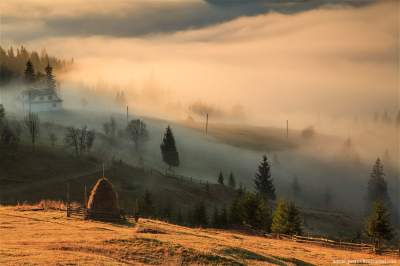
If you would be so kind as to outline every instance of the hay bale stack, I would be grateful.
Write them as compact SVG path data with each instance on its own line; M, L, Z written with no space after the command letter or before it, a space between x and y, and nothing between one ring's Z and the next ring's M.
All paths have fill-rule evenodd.
M88 211L88 218L95 219L103 219L101 220L110 219L120 219L120 212L117 193L115 192L112 183L106 178L104 177L99 179L93 188L90 194L89 200L87 205Z

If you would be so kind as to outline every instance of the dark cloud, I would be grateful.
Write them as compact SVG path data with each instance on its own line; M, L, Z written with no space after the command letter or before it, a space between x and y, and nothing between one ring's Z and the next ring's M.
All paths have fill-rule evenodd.
M242 16L252 16L270 12L290 14L311 10L329 4L363 5L372 1L320 0L289 0L285 1L267 0L206 0L202 1L153 1L128 4L124 9L89 13L79 12L75 15L42 16L33 18L32 23L39 23L40 27L35 28L31 31L20 30L4 30L3 34L5 38L18 41L26 41L43 37L76 36L89 36L100 35L118 37L132 37L162 33L167 33L201 28L229 21ZM29 21L29 14L25 17L13 17L13 13L2 16L2 23L11 25Z

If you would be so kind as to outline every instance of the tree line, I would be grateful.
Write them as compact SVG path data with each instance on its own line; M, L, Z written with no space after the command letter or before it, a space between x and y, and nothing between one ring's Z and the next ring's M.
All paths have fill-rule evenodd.
M23 46L15 48L11 46L7 49L0 46L0 85L5 85L12 81L26 81L26 70L31 71L34 75L34 80L38 81L46 79L46 68L49 64L57 70L61 70L73 63L72 59L69 61L60 59L53 56L49 56L44 49L40 52L34 51L29 51Z

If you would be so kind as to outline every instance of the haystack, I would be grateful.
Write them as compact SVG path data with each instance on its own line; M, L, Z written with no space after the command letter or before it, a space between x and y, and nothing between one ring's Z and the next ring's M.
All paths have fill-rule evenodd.
M90 194L89 200L87 205L88 211L88 218L95 219L120 219L120 210L118 202L118 197L110 181L107 178L103 177L97 181Z

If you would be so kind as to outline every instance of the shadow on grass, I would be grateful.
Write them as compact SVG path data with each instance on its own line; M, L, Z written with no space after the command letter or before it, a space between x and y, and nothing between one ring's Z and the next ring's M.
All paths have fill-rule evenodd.
M301 266L313 266L313 264L308 263L298 259L292 258L287 258L276 256L272 256L270 257L259 254L245 249L239 248L227 248L222 250L223 254L242 260L253 260L267 262L275 265L286 266L286 262L288 262Z

